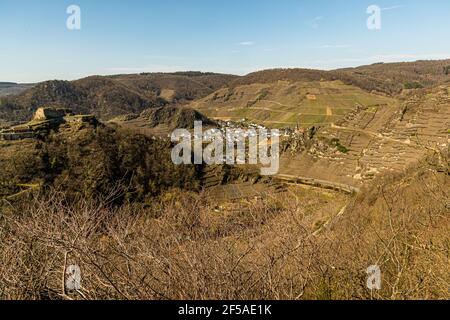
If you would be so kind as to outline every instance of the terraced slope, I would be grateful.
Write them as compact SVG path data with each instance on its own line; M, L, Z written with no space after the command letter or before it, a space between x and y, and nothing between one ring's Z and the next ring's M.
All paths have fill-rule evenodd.
M393 103L392 99L382 96L368 93L354 86L346 85L339 81L289 82L285 80L272 83L259 83L237 86L233 88L225 88L194 102L189 106L198 110L210 118L224 120L238 120L245 119L271 127L284 127L309 126L336 123L357 106L366 107L376 105Z
M400 172L413 165L425 157L428 152L433 151L449 152L450 106L450 86L442 86L432 90L422 91L412 94L404 101L396 105L383 105L366 108L358 108L337 123L326 127L319 131L317 138L316 145L307 152L295 155L285 154L282 158L280 175L295 177L298 176L325 180L357 187L379 175L391 172ZM334 149L324 151L320 150L320 140L334 139L347 148L349 152L339 152Z

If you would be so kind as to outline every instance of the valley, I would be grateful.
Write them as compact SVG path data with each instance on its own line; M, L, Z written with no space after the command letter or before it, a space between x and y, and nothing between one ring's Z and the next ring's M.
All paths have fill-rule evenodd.
M237 76L192 72L91 77L71 82L61 81L44 82L15 95L2 96L0 105L0 194L2 255L8 262L19 256L25 263L0 265L5 274L19 275L30 263L45 274L33 290L21 293L22 280L16 278L3 295L39 299L60 297L59 280L51 277L52 270L61 266L61 253L70 252L70 258L81 264L86 275L86 291L70 294L70 298L169 299L369 299L375 294L377 299L414 298L448 298L448 273L450 89L450 78L440 73L450 61L404 63L328 71L297 69L267 70L243 76ZM280 171L274 176L260 176L259 165L174 165L169 155L174 145L169 136L174 129L193 129L194 121L202 121L205 128L280 129ZM367 289L363 271L372 263L375 256L382 264L388 284L380 291L375 293ZM412 89L403 84L420 80L422 85ZM9 279L0 277L0 285L8 283Z
M370 94L356 87L345 85L339 81L331 82L324 81L316 82L303 82L294 83L281 81L271 84L257 84L241 86L231 89L223 89L190 105L193 109L197 109L213 119L234 120L246 119L264 124L271 127L310 127L315 125L330 124L334 123L353 110L357 105L366 106L394 103L394 101L386 97Z
M41 84L17 96L8 96L7 101L17 101L9 112L9 102L0 111L14 115L21 110L20 104L30 104L29 99L35 101L31 109L43 102L49 106L58 105L68 108L75 107L75 114L85 111L111 127L165 140L175 128L192 129L194 121L200 121L211 128L231 122L236 126L251 124L268 128L281 128L283 151L281 155L279 173L272 180L334 189L350 193L357 192L377 177L402 172L416 165L430 152L441 152L448 149L448 134L450 119L449 85L442 84L429 89L403 90L401 94L390 95L376 91L368 92L355 75L354 84L348 84L349 74L371 73L380 79L380 74L391 67L406 70L420 66L427 72L437 72L441 65L448 62L418 62L409 64L394 64L388 67L382 64L354 69L325 72L310 70L268 70L242 77L194 72L163 74L122 75L106 77L91 77L70 83L52 82ZM123 106L108 112L91 99L101 97L121 95L121 89L127 97L115 101L125 101ZM32 137L31 131L17 127L12 131L26 138ZM215 178L219 185L226 181L219 171L213 170ZM3 130L4 139L11 140L8 132ZM29 123L28 128L39 127L39 123ZM419 78L412 76L404 81L414 81ZM443 81L442 77L435 76L436 80Z

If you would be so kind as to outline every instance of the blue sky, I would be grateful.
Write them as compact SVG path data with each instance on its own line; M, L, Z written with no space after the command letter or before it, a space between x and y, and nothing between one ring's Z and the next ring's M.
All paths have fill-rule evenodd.
M133 73L158 71L195 70L242 74L262 69L280 67L301 67L327 69L383 62L450 58L450 18L450 2L445 0L240 0L44 0L0 0L0 81L32 82L53 79L74 79L95 74ZM373 3L381 8L382 28L376 31L367 29L367 7ZM66 28L67 7L74 4L81 8L81 30L71 31Z

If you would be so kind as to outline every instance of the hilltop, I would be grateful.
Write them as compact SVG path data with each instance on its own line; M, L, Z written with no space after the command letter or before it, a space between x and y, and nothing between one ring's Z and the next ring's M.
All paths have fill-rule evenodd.
M77 114L92 114L103 120L108 120L120 115L135 113L139 113L149 108L170 105L179 105L197 98L207 95L230 82L235 76L208 73L187 72L183 73L165 74L160 73L156 74L122 75L104 77L94 76L74 81L49 81L41 83L30 89L25 91L18 95L5 97L0 100L0 119L7 121L25 121L30 120L35 110L42 106L50 106L70 108Z
M11 82L0 82L0 89L3 88L5 88L17 85L17 83Z
M145 110L140 114L131 114L117 117L109 121L110 122L150 136L166 136L176 129L193 129L195 121L201 121L206 126L211 125L215 125L215 122L196 110L185 107L164 106L164 107L152 108Z
M114 201L121 203L128 201L138 204L144 204L172 189L179 189L185 191L198 191L207 183L204 176L206 171L215 176L215 185L243 178L258 177L254 170L216 166L205 170L206 165L175 166L171 158L171 152L174 145L167 136L167 130L161 135L156 136L156 132L172 127L193 128L194 121L203 120L205 125L216 125L197 111L185 108L169 107L149 109L135 118L131 115L108 122L99 121L95 116L76 114L65 108L46 107L37 109L31 121L0 130L0 208L4 200L24 200L23 196L32 192L45 192L48 188L64 190L65 195L70 198L79 197L90 199L97 197L108 197L110 192L117 192L121 195Z
M381 91L391 94L399 94L403 89L430 88L440 84L448 83L450 80L450 60L432 60L428 61L423 61L396 63L377 63L372 65L336 70L350 76L356 80L355 84L372 81L379 84Z
M24 91L34 86L34 84L20 84L12 82L0 82L0 97L8 95L17 94L19 94Z
M280 81L289 83L330 82L339 81L343 84L357 88L369 93L394 97L398 96L403 90L429 88L450 81L450 60L420 61L408 63L381 63L365 66L327 71L303 69L277 69L255 72L242 77L232 75L194 72L158 73L147 73L127 75L101 76L94 76L74 81L49 81L34 85L18 85L11 83L5 83L0 88L0 95L17 93L0 98L0 122L28 121L39 106L60 106L73 109L76 113L93 114L103 120L109 120L118 116L133 113L139 114L146 109L170 105L175 106L187 105L194 101L215 93L222 94L224 89L235 91L243 86L260 85L272 85Z
M0 137L0 198L14 199L28 189L42 191L49 187L63 190L69 198L79 196L87 198L108 196L112 189L119 188L121 198L116 201L146 201L149 197L158 195L168 189L177 187L186 190L196 190L200 185L198 169L193 166L175 166L170 159L171 142L166 139L154 139L116 127L105 125L92 116L74 115L67 109L40 108L31 122L2 131Z
M319 81L332 81L339 80L348 85L354 85L366 91L370 92L374 91L380 93L390 95L397 95L404 89L408 89L420 87L430 87L450 81L450 60L433 60L429 61L422 61L398 63L376 63L371 65L352 68L347 68L328 71L296 68L288 69L272 69L255 72L240 78L233 82L234 86L246 85L258 83L263 84L271 83L279 81L300 82Z

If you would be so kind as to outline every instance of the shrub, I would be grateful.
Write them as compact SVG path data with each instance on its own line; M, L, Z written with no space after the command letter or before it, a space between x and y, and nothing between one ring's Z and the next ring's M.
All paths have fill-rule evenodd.
M404 84L404 88L407 89L420 89L425 87L421 84L422 83L417 82L408 82Z

